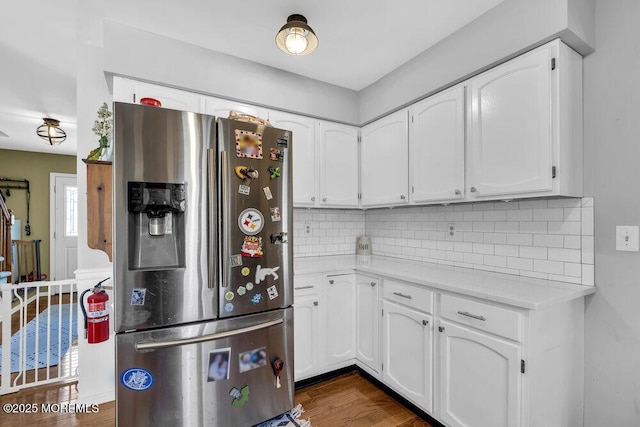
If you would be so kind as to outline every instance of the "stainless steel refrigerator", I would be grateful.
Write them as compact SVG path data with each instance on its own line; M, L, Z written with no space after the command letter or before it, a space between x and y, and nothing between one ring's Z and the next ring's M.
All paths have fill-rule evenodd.
M290 410L293 405L293 315L292 308L291 133L281 129L198 114L130 104L114 103L114 246L116 361L116 418L119 426L250 426Z

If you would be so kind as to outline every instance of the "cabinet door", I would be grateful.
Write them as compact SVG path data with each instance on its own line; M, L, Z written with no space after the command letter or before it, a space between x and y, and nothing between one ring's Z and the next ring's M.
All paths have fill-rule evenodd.
M361 202L362 206L384 206L406 204L408 200L408 117L407 110L402 110L361 128L362 141L361 148Z
M316 206L317 183L315 131L315 123L314 119L275 111L271 111L269 117L271 124L275 127L288 130L292 132L292 140L291 147L293 154L293 160L292 164L293 172L293 201L294 207L301 206Z
M546 191L552 191L552 140L551 57L551 48L546 46L515 59L471 79L469 83L471 127L468 137L469 167L469 185L472 198Z
M307 295L309 296L296 297L294 302L294 380L297 381L315 375L319 373L319 362L318 358L319 344L318 336L319 324L319 300L317 295Z
M378 306L379 288L379 279L363 276L357 276L356 285L356 358L377 373L379 370L379 312Z
M213 115L217 117L228 118L231 110L236 111L240 113L252 115L266 120L268 115L268 110L261 108L229 100L212 97L204 97L204 113L206 114Z
M431 316L388 301L383 300L383 378L385 383L426 411L432 413L432 382L433 374L432 367L433 337Z
M520 400L521 396L520 347L489 335L458 326L442 320L440 325L440 417L447 425L459 427L465 426L512 427L520 425Z
M355 313L354 309L355 297L355 274L346 274L348 275L327 276L325 285L326 293L325 316L326 323L325 352L326 367L330 369L334 365L347 361L355 357Z
M135 92L134 103L139 103L142 98L153 98L160 101L162 108L167 108L176 110L200 113L203 112L203 97L197 94L147 83L135 82Z
M358 127L350 126L324 121L318 121L318 140L320 155L320 206L353 207L358 207L358 182L359 178L358 157Z
M434 95L411 107L410 112L409 144L410 148L410 179L412 202L417 203L460 199L464 197L464 148L465 126L464 120L465 96L465 89L463 85L440 94Z

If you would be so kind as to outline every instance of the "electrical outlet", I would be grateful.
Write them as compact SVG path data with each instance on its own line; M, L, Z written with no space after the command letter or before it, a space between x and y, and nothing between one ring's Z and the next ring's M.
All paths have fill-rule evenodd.
M636 252L640 251L640 227L636 226L616 226L616 251L629 251Z
M309 223L305 223L305 233L307 234L311 234L311 224Z

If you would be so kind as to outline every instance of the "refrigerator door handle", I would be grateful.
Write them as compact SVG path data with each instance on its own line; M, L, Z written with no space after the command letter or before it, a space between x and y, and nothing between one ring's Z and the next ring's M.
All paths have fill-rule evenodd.
M217 250L218 219L218 203L216 190L217 186L216 169L216 149L208 149L208 193L209 215L209 234L208 239L209 253L208 260L216 260L218 255ZM216 287L218 280L218 266L216 262L209 262L208 281L208 288L212 289Z
M221 193L220 198L221 202L220 213L221 220L220 232L221 236L222 252L221 260L220 287L224 288L229 286L229 276L228 267L229 257L230 257L228 240L230 233L229 201L227 192L230 184L228 173L229 171L227 155L227 151L220 151L220 168L221 184L220 189Z
M190 338L177 340L159 341L140 341L135 343L135 349L139 352L146 352L184 345L195 344L227 338L242 334L272 327L283 323L285 319L278 319L234 330Z

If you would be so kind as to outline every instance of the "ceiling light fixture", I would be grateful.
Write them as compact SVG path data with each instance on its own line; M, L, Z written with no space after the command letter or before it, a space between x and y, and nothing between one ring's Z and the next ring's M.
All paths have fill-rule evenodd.
M294 14L287 17L287 22L279 31L275 38L276 44L280 50L288 54L297 56L310 54L318 47L318 39L311 27L307 23L307 19L303 16L298 14Z
M37 135L47 142L52 146L61 143L65 140L67 136L65 132L59 126L60 123L59 120L48 118L43 118L44 123L37 128Z

